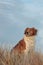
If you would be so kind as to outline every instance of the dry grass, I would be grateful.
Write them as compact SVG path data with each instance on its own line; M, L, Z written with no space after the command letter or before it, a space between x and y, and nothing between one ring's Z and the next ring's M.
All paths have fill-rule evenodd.
M20 59L20 56L16 56L12 58L12 57L9 51L6 50L4 50L0 48L0 65L43 65L43 55L39 53L35 52L34 53L30 53L30 56L27 57L30 58L28 62L27 61L25 61L25 64L22 64L21 61L23 61L24 62L23 59L21 61L18 62L18 60ZM18 63L21 63L21 64L17 64L17 61ZM22 56L21 56L22 59ZM15 58L17 58L15 59ZM27 59L26 60L27 60Z

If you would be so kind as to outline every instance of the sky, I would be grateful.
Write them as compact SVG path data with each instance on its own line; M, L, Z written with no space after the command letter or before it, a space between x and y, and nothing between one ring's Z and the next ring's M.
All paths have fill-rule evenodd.
M42 51L43 51L42 48L43 50L43 0L0 0L0 46L3 46L3 48L5 44L5 47L10 46L11 47L15 45L19 40L23 38L24 31L26 27L34 27L38 29L38 32L36 42L36 48L37 48Z

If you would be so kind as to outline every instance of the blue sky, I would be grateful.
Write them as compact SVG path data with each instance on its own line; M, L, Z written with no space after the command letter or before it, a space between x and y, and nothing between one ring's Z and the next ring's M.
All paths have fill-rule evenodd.
M43 47L43 0L0 0L0 46L6 44L4 45L9 45L9 43L11 47L11 45L15 45L23 36L24 30L26 27L34 27L38 29L37 41L36 46L37 47L42 51Z

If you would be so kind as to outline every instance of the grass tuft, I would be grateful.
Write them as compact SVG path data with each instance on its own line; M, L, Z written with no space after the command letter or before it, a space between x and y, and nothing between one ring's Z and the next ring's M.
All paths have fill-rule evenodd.
M4 50L0 48L0 65L43 65L43 54L41 54L37 52L34 52L34 53L30 53L30 56L28 55L28 59L30 60L27 62L27 58L25 62L23 61L23 59L22 60L20 60L20 56L17 56L17 55L15 57L12 58L11 54L10 53L9 51L6 50ZM21 62L23 61L23 63L25 63L25 64L23 64ZM21 55L21 58L22 58L22 55ZM16 59L15 59L16 58ZM29 58L30 58L30 59ZM18 63L18 64L17 64ZM21 63L21 64L20 63Z

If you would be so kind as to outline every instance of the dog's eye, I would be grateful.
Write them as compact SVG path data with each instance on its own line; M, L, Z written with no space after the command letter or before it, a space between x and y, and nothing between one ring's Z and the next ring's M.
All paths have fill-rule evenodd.
M26 32L27 35L30 35L30 32Z

